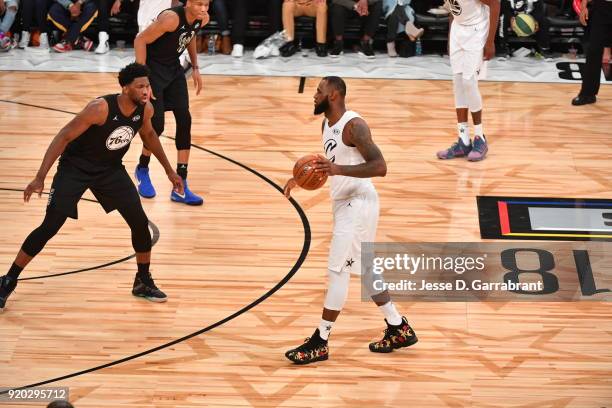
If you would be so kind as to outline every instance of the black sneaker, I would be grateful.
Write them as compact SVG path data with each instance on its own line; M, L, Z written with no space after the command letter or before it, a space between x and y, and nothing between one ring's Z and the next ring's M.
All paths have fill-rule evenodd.
M133 287L132 294L138 297L142 297L150 301L155 302L162 303L167 301L167 295L157 288L150 273L146 277L141 279L139 275L136 275Z
M511 51L507 43L507 42L504 41L500 43L499 47L497 47L497 55L500 60L506 60L510 58L511 56Z
M384 333L384 337L380 340L369 344L370 351L378 353L389 353L396 349L410 346L417 343L418 339L416 335L405 317L402 317L402 323L397 326L392 326L385 320L388 326Z
M16 286L17 282L8 276L5 275L0 277L0 313L4 309L7 300L10 295L14 290Z
M330 57L334 58L338 58L339 56L343 55L343 48L344 50L343 41L341 40L335 40L334 43L333 47L330 53Z
M375 57L371 42L369 41L363 41L363 39L360 43L359 55L364 56L369 59L374 59Z
M290 41L279 48L280 54L283 57L290 57L297 53L299 50L298 46L296 45L294 41Z
M316 43L315 47L316 55L319 57L326 57L328 56L327 45L323 43L323 44Z
M327 360L329 356L328 342L320 337L318 328L311 337L306 339L302 345L285 353L285 356L295 364L300 365L308 364L313 362Z

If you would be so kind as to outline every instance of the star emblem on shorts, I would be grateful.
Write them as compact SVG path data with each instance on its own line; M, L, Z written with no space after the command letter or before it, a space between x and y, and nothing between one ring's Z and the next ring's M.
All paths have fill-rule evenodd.
M348 267L352 267L352 265L353 265L355 261L351 258L352 259L347 260L346 265Z
M351 204L351 202L349 202L347 206L348 207L352 207Z

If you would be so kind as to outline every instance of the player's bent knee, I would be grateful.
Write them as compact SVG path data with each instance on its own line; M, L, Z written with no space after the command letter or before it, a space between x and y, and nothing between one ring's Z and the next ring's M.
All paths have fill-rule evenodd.
M190 113L188 109L179 109L173 111L175 117L176 123L176 134L175 143L177 150L189 150L191 146L191 127L192 119Z
M341 311L348 296L350 276L349 272L344 270L339 272L328 270L328 287L324 305L326 309Z
M463 78L463 88L466 96L468 107L471 112L477 112L482 110L482 100L480 92L478 86L478 80L475 74L468 79Z

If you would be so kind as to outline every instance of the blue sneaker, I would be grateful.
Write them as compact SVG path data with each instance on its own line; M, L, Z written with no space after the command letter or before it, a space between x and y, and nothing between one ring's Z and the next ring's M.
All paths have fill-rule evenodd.
M450 148L443 150L437 152L437 157L444 160L449 159L468 156L472 149L472 142L468 145L464 144L461 138L458 138L458 141L453 144Z
M152 198L157 194L152 183L149 176L149 168L143 167L137 167L135 171L135 176L138 182L138 191L140 195L145 198Z
M203 198L193 193L188 187L187 180L183 179L184 188L184 192L182 195L173 190L171 194L171 200L176 202L183 203L189 205L195 206L202 205L204 201Z

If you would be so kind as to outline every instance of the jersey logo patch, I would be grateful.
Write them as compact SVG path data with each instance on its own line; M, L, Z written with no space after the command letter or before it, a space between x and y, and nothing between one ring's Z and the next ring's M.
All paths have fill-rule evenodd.
M178 40L178 44L177 51L178 53L182 53L186 48L193 38L195 34L195 31L191 31L189 32L185 32L181 34Z
M140 119L140 115L137 115L135 116L131 119L135 122L139 120Z
M106 146L108 150L118 150L130 144L130 143L134 136L134 131L132 127L128 126L120 126L113 131L109 136L106 141Z
M116 114L113 119L113 121L118 121L118 117Z

